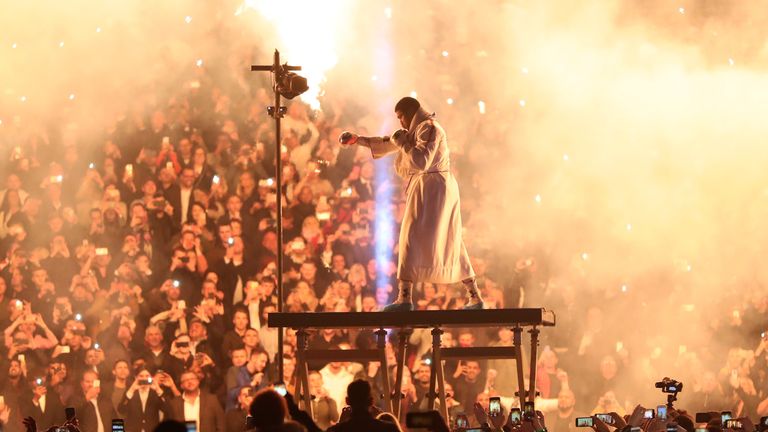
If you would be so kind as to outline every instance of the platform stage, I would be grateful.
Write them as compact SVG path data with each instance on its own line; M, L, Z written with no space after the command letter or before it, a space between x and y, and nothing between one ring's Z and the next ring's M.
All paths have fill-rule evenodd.
M556 324L554 312L539 308L462 310L418 311L408 312L278 313L269 313L268 322L269 327L291 328L297 330L297 375L296 394L302 396L304 409L312 415L311 398L309 391L307 360L345 361L379 361L385 406L390 412L399 417L403 371L409 335L414 328L431 328L433 354L427 407L434 410L435 402L439 397L441 415L448 420L447 407L445 401L443 360L448 358L497 359L512 359L516 361L518 381L518 393L521 407L526 398L531 402L535 399L536 367L539 327L550 327ZM441 348L442 329L452 327L507 327L513 331L513 347L502 347ZM328 328L376 329L377 349L329 350L308 350L308 331ZM390 386L385 351L388 329L398 329L398 342L395 387ZM530 391L526 392L524 383L522 333L525 327L530 327Z

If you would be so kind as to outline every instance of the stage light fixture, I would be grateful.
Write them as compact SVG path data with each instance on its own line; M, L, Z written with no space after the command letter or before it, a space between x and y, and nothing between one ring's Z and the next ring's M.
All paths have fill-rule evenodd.
M277 90L280 95L288 99L292 99L305 92L309 89L307 79L292 72L284 72L277 83Z

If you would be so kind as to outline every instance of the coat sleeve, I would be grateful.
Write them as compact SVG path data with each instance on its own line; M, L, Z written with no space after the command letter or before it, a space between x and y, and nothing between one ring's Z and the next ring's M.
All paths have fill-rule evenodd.
M387 137L366 137L368 146L371 150L372 156L375 159L381 158L389 154L397 152L400 148L396 145Z
M439 137L439 131L431 121L426 121L418 125L414 135L415 142L413 147L406 151L406 159L411 168L416 170L423 171L427 170L432 164L437 148L437 144Z

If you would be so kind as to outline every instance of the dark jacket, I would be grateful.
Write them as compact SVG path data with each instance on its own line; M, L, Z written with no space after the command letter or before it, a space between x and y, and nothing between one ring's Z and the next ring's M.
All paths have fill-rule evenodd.
M164 401L154 390L150 390L147 398L146 405L143 409L139 391L135 391L133 395L130 399L125 396L122 401L120 410L125 413L125 428L126 432L152 432L160 421L160 413L164 406Z
M40 407L33 404L31 392L25 395L20 402L20 406L22 413L22 418L30 416L35 419L38 430L45 430L54 425L61 425L65 420L64 407L59 400L57 393L50 391L46 395L45 412L41 411Z
M200 391L200 409L199 422L200 426L197 432L225 432L225 426L224 413L222 408L216 397L209 393ZM185 422L184 411L184 404L183 395L170 400L167 406L167 412L170 418L181 422Z
M86 401L77 408L77 417L79 421L79 426L82 431L92 431L96 432L98 429L98 417L96 411L96 407L90 402ZM110 432L112 420L118 417L111 401L104 397L100 397L96 399L104 432Z
M361 431L370 432L399 432L398 427L394 424L375 419L368 412L364 412L358 415L353 414L349 420L339 423L329 428L326 432L357 432Z

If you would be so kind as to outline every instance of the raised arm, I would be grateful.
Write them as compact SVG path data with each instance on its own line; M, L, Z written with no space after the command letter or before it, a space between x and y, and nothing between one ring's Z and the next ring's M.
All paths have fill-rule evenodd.
M374 137L362 136L349 132L344 132L339 136L339 141L341 144L348 145L358 144L371 149L372 157L377 159L398 151L399 147L388 137Z

